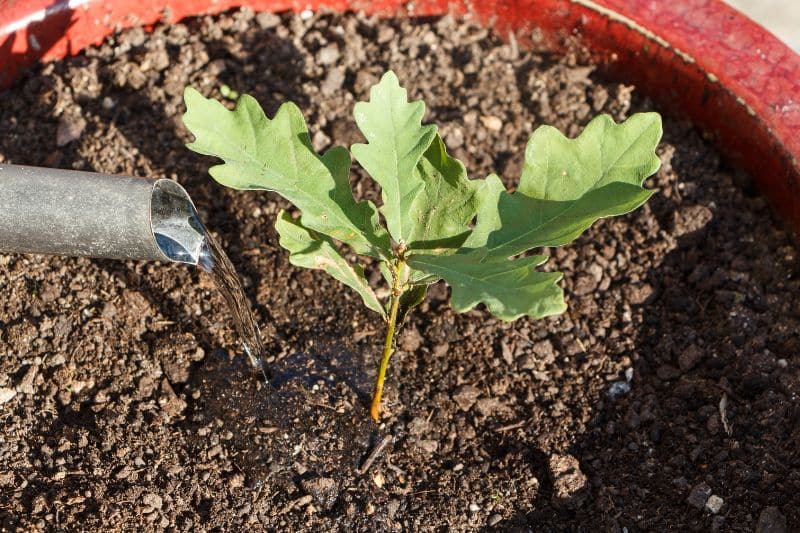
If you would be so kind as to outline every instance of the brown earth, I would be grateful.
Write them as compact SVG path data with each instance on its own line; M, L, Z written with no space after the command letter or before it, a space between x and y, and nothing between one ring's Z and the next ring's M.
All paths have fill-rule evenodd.
M575 54L563 59L521 51L477 27L445 18L382 22L355 15L276 16L238 12L154 29L126 31L77 57L30 72L0 98L0 161L178 179L186 187L239 268L265 334L276 389L260 386L236 351L238 343L220 297L198 271L179 266L31 256L0 256L0 527L4 530L460 530L669 530L780 531L800 528L798 429L800 286L795 248L747 177L727 167L699 133L680 120L666 117L661 171L647 183L659 192L636 214L599 223L571 246L555 251L550 267L562 270L570 310L560 318L500 323L481 308L460 316L448 309L446 286L436 285L405 327L389 375L386 418L380 428L367 420L365 405L381 340L381 324L354 296L323 274L290 267L271 224L282 201L268 193L242 193L219 188L205 173L210 162L184 149L187 133L180 123L182 90L188 83L217 98L222 84L257 96L270 114L287 98L305 110L316 148L358 140L351 109L387 67L395 70L412 95L428 102L428 121L437 121L452 152L464 161L474 178L497 170L510 185L518 178L525 141L536 127L547 122L574 136L595 113L608 112L617 119L654 106L628 86L604 81ZM376 198L376 188L357 170L353 180L357 196ZM368 469L362 468L375 447L381 448Z

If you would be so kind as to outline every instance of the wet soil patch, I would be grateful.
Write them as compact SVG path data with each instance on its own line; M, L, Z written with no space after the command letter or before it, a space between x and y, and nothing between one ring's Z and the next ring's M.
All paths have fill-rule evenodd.
M263 329L276 386L261 385L244 363L223 303L205 275L181 266L33 256L0 256L0 529L346 530L615 530L778 531L800 527L798 432L800 289L796 249L748 178L727 167L700 134L678 119L666 118L661 171L647 183L658 192L642 210L625 217L601 222L571 246L554 252L550 267L564 270L569 312L551 320L501 323L480 309L459 316L448 309L446 287L437 284L403 329L389 375L386 419L380 428L367 421L365 403L381 344L382 325L352 294L322 274L290 267L273 228L274 215L285 203L268 193L225 191L206 176L209 162L182 147L189 137L180 122L182 89L189 84L217 98L223 85L255 95L271 115L288 98L304 109L316 149L359 141L351 110L388 66L395 70L412 95L428 102L427 120L438 123L448 146L476 178L497 171L510 186L519 176L524 144L536 126L550 123L573 136L599 111L621 118L654 107L631 87L603 80L577 53L560 58L523 51L476 26L446 18L380 22L357 15L279 16L242 11L144 31L131 29L76 57L29 72L0 97L0 162L172 178L184 185L238 267ZM378 191L360 170L353 171L356 196L377 199Z

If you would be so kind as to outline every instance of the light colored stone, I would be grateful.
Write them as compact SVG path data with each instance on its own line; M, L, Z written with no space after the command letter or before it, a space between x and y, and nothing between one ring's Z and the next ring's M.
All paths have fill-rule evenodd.
M468 385L463 385L456 390L452 397L453 401L458 405L461 410L468 411L474 404L481 393L481 391L475 387Z
M279 16L273 13L263 12L256 15L256 21L262 29L269 29L273 28L277 26L282 22Z
M10 388L6 387L2 387L0 390L0 405L4 404L14 398L16 394L16 391Z
M339 67L330 69L325 79L320 86L321 92L325 95L329 96L334 94L340 90L345 80L345 73L343 68Z
M154 493L146 493L143 497L143 503L147 506L153 509L161 509L163 505L163 499L158 495Z
M501 119L495 116L490 115L488 116L482 116L480 120L484 126L488 129L492 131L500 131L503 125Z
M428 454L434 454L438 450L439 444L436 440L429 439L427 440L420 440L419 445L420 449Z
M80 138L87 124L87 122L80 116L70 116L64 115L60 120L57 128L56 137L56 143L58 147L64 146Z
M35 391L35 383L38 372L38 367L32 364L28 369L17 387L17 391L24 394L33 394Z
M340 57L340 53L337 44L331 44L320 49L317 54L317 62L322 65L330 65L336 63Z
M556 506L574 509L582 506L585 501L589 491L587 476L581 471L578 459L568 454L552 454L548 460L548 464L553 485L552 501Z
M721 509L725 501L720 497L716 495L711 495L708 499L705 504L705 509L713 514L717 514Z

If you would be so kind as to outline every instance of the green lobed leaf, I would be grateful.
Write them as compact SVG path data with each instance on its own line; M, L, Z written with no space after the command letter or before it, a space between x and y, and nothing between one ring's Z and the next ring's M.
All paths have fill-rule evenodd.
M589 191L575 200L563 201L545 200L528 197L518 192L513 194L507 193L496 176L489 176L482 191L483 195L484 216L479 216L474 232L465 244L466 248L482 248L485 255L495 257L509 257L537 247L558 246L571 242L600 218L625 214L641 206L654 192L632 184L616 182Z
M383 204L380 209L386 221L389 233L396 242L408 244L418 223L412 207L425 185L421 176L414 170L436 135L436 126L420 124L425 111L425 104L421 101L408 102L407 91L401 87L395 74L390 71L384 75L379 83L371 88L369 101L356 103L354 111L356 123L368 142L351 146L352 153L362 166L381 186Z
M539 318L562 313L566 308L562 290L557 284L563 274L537 271L536 267L547 261L547 256L538 255L510 260L502 259L486 260L476 253L446 256L426 255L411 256L408 261L412 267L441 276L452 287L451 306L458 312L468 311L480 303L484 303L492 314L506 321L515 320L524 315Z
M477 200L477 219L473 230L462 247L466 250L482 248L486 245L492 233L502 230L502 223L500 217L499 208L502 196L509 196L504 186L497 175L491 174L477 186L476 196Z
M616 124L607 116L596 117L577 139L568 139L552 128L544 127L534 133L526 151L526 161L519 189L513 194L507 192L497 176L491 175L477 186L477 219L472 233L456 255L438 258L431 255L411 257L408 264L423 273L439 276L453 286L453 307L457 310L468 309L480 302L484 302L492 313L503 319L515 318L521 314L538 317L563 311L565 306L561 292L552 288L560 275L534 272L537 262L527 258L507 259L537 247L563 245L576 238L599 218L624 214L642 205L653 193L641 186L644 179L658 169L659 161L654 151L661 136L661 118L655 113L633 116L622 124ZM520 298L542 298L541 304L531 300L528 308ZM513 291L516 282L520 293Z
M377 297L364 276L363 268L359 265L351 265L341 254L330 239L315 234L286 212L281 209L275 223L275 227L279 234L281 246L290 252L289 260L293 265L311 269L319 269L323 270L336 279L355 290L361 297L368 308L379 313L386 321L387 315Z
M210 168L209 173L221 184L238 189L262 189L277 192L302 211L302 224L306 227L347 244L357 253L378 258L391 257L389 237L379 224L377 211L372 203L354 201L349 181L350 156L345 148L334 147L321 157L312 148L305 121L299 110L291 101L282 105L272 120L268 119L257 101L249 95L242 95L232 112L214 99L207 99L194 89L187 87L184 97L187 109L182 120L195 137L195 141L186 145L193 151L223 159L224 163Z
M655 150L662 135L661 115L652 112L635 114L619 125L609 115L601 115L594 118L577 138L569 139L558 130L550 126L542 126L536 130L526 146L525 161L518 189L519 193L534 198L553 200L575 200L587 192L615 182L627 183L640 186L646 178L658 170L660 162Z
M421 193L417 195L410 208L414 223L408 241L410 250L426 250L430 253L454 253L469 235L470 231L469 225L476 215L478 200L475 193L479 182L469 180L463 163L448 155L442 138L437 134L414 169L414 174L424 185Z
M662 133L660 116L656 113L643 113L634 115L619 125L605 114L592 120L576 139L568 139L553 127L543 126L535 131L526 148L524 167L518 190L512 194L506 192L498 177L492 175L486 179L479 193L480 200L479 211L474 231L465 243L465 248L484 248L487 255L508 257L536 247L563 245L573 240L600 218L625 214L642 205L654 192L640 187L645 178L657 171L661 162L654 152Z

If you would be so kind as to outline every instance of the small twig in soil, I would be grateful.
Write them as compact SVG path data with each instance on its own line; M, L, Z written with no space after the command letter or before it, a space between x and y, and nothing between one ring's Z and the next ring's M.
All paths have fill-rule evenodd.
M290 511L296 507L303 507L307 505L312 502L313 497L310 495L305 495L291 501L282 509L278 511L277 515L282 515Z
M362 465L357 471L361 475L365 474L384 451L388 445L393 441L393 437L389 435L385 435L380 438L367 457Z
M495 432L499 432L497 433L508 431L519 428L524 426L529 422L525 420L518 422L495 429Z
M580 338L576 336L575 339L577 343L583 352L586 353L587 351L586 347Z
M377 331L373 330L364 330L362 331L356 332L353 337L354 342L358 342L363 339L367 337L371 336L377 333Z
M320 403L307 401L306 403L307 405L311 405L335 411L337 410L336 408L329 405L327 405Z

